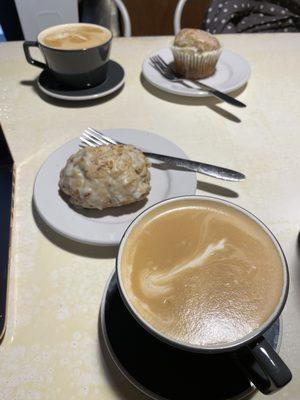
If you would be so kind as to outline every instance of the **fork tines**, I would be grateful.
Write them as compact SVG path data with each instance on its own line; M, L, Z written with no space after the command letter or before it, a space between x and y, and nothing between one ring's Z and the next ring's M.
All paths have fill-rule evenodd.
M92 128L88 127L82 134L80 137L80 139L84 144L88 146L95 147L102 145L115 144L117 144L117 142L98 131Z
M177 77L169 66L159 55L155 55L155 56L150 57L150 62L153 68L157 70L159 72L165 77L170 80L174 79Z

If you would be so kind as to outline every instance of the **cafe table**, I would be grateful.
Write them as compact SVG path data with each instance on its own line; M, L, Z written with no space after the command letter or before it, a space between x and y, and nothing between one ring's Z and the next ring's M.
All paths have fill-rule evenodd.
M125 86L116 93L103 99L84 102L68 102L47 97L37 90L35 82L40 70L27 64L23 55L22 42L0 43L0 108L1 126L14 160L14 186L10 254L10 265L6 332L0 347L0 400L125 399L146 399L110 363L98 338L98 315L103 289L115 265L116 247L93 247L71 241L56 234L42 222L32 207L32 193L35 177L40 166L52 152L67 141L78 136L88 125L101 130L113 128L133 128L156 133L176 143L192 159L223 166L243 172L248 178L240 182L225 182L198 174L197 193L227 199L251 211L267 224L283 247L290 268L290 290L288 300L282 315L283 333L280 354L293 372L293 380L284 388L271 396L273 400L300 399L300 270L298 240L300 225L300 33L280 33L276 34L220 35L220 39L225 47L243 56L251 64L251 76L247 85L233 94L248 106L244 109L236 108L212 98L187 98L165 93L145 82L141 75L141 68L144 58L156 50L170 45L172 37L115 38L111 57L124 67L126 74ZM253 399L263 399L263 394L255 393ZM202 393L199 383L199 399Z

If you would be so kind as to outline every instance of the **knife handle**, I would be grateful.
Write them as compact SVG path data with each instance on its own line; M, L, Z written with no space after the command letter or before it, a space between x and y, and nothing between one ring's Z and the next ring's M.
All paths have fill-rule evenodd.
M219 179L230 181L239 181L245 179L245 175L239 172L225 168L217 166L181 158L171 156L148 152L144 152L145 156L160 160L170 165L174 165L178 167L181 167L188 170L200 173Z
M189 81L195 84L200 88L210 93L216 97L232 105L239 107L245 107L247 106L243 103L230 96L211 87L207 85L197 81L191 81L193 80Z

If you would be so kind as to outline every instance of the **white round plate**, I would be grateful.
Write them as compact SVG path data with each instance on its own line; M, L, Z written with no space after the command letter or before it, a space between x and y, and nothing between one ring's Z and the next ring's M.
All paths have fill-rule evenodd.
M53 230L66 237L83 243L95 245L114 245L118 244L126 228L136 216L151 205L165 199L177 196L195 194L197 181L195 173L186 171L158 168L154 166L161 162L151 159L151 190L146 201L135 203L131 205L107 209L102 211L96 210L76 209L61 196L58 189L58 184L60 171L65 165L68 158L79 149L80 139L76 138L68 142L51 154L41 167L37 175L34 187L33 197L35 206L41 217ZM102 132L118 141L134 145L146 151L187 158L186 154L175 144L162 137L143 131L131 129L113 129Z
M215 74L205 79L201 80L201 82L205 83L224 93L228 93L242 87L248 80L250 76L250 66L247 61L237 54L224 48L217 64ZM203 97L212 96L208 93L196 88L188 88L179 83L175 83L163 77L158 71L154 69L150 63L150 57L149 57L144 60L142 72L146 80L154 86L164 91L182 96L199 97ZM173 56L171 50L168 48L164 48L152 54L151 56L159 55L168 63L173 62Z

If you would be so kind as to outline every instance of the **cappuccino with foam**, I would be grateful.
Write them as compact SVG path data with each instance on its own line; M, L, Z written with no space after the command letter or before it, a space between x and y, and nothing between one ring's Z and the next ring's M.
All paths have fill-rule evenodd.
M123 289L131 305L140 318L160 333L174 340L193 345L206 346L233 342L240 339L262 325L271 316L279 302L283 289L283 267L280 255L269 234L254 220L242 212L221 202L205 199L180 199L150 210L132 229L123 246L120 262L120 273Z

